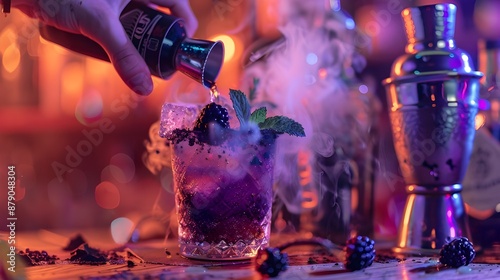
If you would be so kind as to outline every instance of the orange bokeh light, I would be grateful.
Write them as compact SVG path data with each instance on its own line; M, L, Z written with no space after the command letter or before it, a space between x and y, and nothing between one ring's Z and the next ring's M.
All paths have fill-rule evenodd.
M2 63L5 70L9 73L13 73L19 66L21 60L21 56L20 51L17 45L18 44L10 44L5 50L2 57Z
M95 187L95 199L97 204L101 207L105 209L115 209L120 203L120 193L117 187L112 183L108 181L104 181Z
M236 51L236 45L235 40L231 37L227 35L217 35L209 39L212 41L221 41L224 45L224 62L230 61L234 56Z
M80 99L83 92L83 88L85 83L84 66L79 62L70 62L64 65L60 72L61 78L60 82L61 84L61 97L60 102L62 110L69 115L73 115L78 102Z

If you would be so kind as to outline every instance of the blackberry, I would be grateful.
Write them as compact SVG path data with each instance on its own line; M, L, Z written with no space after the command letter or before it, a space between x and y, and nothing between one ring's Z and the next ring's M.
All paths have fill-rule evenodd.
M193 129L196 134L199 141L213 145L219 145L225 140L225 136L229 127L229 118L227 109L213 102L205 106L201 111L195 123L194 129Z
M278 137L278 135L273 131L269 129L265 129L261 130L261 138L259 142L260 145L264 146L268 146L273 145Z
M210 123L216 123L223 128L229 128L229 118L227 109L220 105L213 102L205 106L201 111L195 123L194 129L195 131L208 132Z
M345 263L345 268L351 271L360 270L369 267L373 263L375 256L375 252L374 246L375 242L368 237L364 236L358 236L348 240L344 249L346 254Z
M261 249L259 250L255 259L256 270L262 275L264 276L266 275L270 277L274 277L278 276L281 271L287 270L288 266L288 253L282 253L278 248L274 248L268 247L270 248Z
M456 268L467 265L472 262L474 258L476 253L471 242L465 237L461 237L453 240L445 245L441 248L439 261L444 265Z
M86 243L78 247L78 248L71 252L71 256L69 260L73 263L77 264L81 264L98 265L106 264L108 260L106 253L99 250L91 247Z
M62 249L65 251L72 251L76 249L81 245L87 243L86 241L81 234L78 234L72 238L71 239L67 245Z

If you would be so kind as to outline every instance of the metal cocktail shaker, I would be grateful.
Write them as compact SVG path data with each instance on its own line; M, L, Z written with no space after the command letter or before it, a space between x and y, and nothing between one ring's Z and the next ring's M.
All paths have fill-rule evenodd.
M461 194L461 183L467 168L475 134L475 117L477 113L481 73L474 70L471 57L464 51L456 47L454 38L456 6L452 4L436 4L403 9L402 14L407 36L406 53L394 61L390 78L384 80L387 96L394 143L399 165L407 187L407 199L399 230L395 252L436 253L450 239L462 236L470 237L465 210Z
M188 38L182 20L178 18L137 3L131 2L126 7L120 16L120 20L128 36L146 62L152 74L166 80L178 70L196 81L209 88L213 86L223 64L224 52L224 47L221 41L214 42L210 41ZM96 58L109 61L108 55L97 43L84 36L63 31L47 25L41 25L39 34L46 39L76 52Z

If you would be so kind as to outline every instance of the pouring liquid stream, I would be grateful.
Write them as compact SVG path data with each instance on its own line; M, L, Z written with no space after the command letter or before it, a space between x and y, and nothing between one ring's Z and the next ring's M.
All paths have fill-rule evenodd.
M211 88L210 89L210 102L214 102L217 103L219 102L219 98L220 94L219 92L216 84L213 84Z

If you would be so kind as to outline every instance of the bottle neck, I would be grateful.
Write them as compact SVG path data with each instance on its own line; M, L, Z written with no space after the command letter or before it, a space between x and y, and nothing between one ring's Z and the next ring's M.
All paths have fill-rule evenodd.
M481 80L482 88L482 94L483 98L486 102L487 106L485 110L485 125L493 136L496 139L500 141L500 40L496 41L492 41L480 40L478 46L479 69L484 75Z

